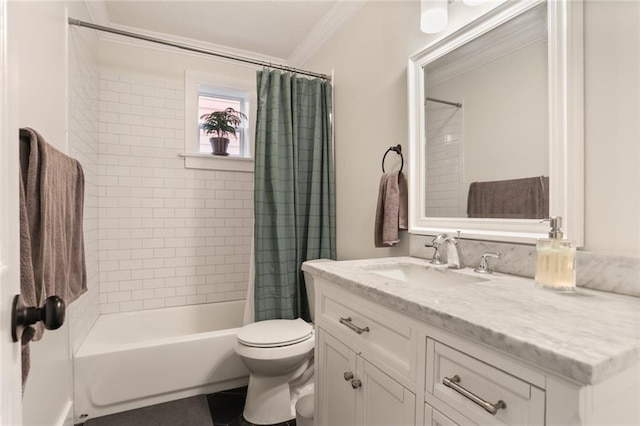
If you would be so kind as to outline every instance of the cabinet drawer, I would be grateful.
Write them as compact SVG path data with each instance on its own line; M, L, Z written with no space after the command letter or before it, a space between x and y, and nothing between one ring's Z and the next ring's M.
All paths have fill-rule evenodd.
M459 426L458 424L441 413L437 410L425 403L425 409L424 426Z
M415 374L417 347L417 333L408 325L401 322L397 315L374 303L367 301L362 298L334 290L322 293L320 307L320 325L336 336L342 336L346 342L367 359L382 362L408 379L415 383Z
M523 380L439 342L434 342L432 353L427 355L432 359L427 364L434 369L430 381L427 385L427 391L432 393L435 398L445 403L475 422L482 424L511 425L537 425L544 424L544 391ZM494 415L489 410L495 411Z

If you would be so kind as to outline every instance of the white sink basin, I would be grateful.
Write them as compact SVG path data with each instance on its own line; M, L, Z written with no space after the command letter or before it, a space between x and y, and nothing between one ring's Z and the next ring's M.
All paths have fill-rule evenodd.
M454 285L460 285L488 281L484 278L473 276L465 275L445 269L437 268L432 268L424 266L409 264L394 264L394 265L367 267L367 271L383 276L406 282L408 282L429 287L446 287Z

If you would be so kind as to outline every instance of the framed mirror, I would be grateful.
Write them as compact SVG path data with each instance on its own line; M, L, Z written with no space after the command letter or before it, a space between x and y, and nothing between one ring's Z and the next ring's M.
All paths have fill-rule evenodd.
M410 198L409 231L415 234L462 233L463 238L530 243L547 236L549 225L540 221L550 216L563 216L565 238L583 244L583 66L582 1L533 0L504 3L485 15L446 37L433 43L411 57L408 66L410 129L410 160L409 186Z

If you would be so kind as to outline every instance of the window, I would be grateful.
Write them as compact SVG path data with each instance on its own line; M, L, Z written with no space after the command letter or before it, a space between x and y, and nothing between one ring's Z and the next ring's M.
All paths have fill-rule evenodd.
M251 131L255 125L256 107L256 87L255 72L251 69L233 76L218 74L205 73L189 70L185 71L185 123L184 150L181 155L185 162L185 168L247 172L253 172L254 165L252 156L253 150ZM236 138L230 137L229 156L213 156L208 136L199 127L201 115L231 107L241 112L247 116L249 120L243 120L242 126L236 130Z
M224 110L229 107L241 112L248 116L248 112L249 94L240 90L202 85L198 85L198 125L203 121L199 118L203 115L216 111ZM249 144L248 120L243 120L241 126L236 129L236 135L228 135L230 142L228 150L230 156L249 157L250 153ZM209 140L210 136L198 127L199 147L199 152L204 153L211 153L211 146Z

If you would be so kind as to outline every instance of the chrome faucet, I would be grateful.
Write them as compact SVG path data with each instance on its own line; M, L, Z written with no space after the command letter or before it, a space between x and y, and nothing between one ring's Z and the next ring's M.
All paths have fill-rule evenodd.
M439 249L444 241L448 236L445 234L440 234L432 240L431 244L425 244L425 247L430 248L434 248L434 253L432 258L430 262L432 264L438 265L442 265L446 263L440 259L440 254Z
M460 235L460 231L458 231L458 237L446 236L443 239L442 244L444 244L446 248L447 258L447 267L453 269L463 269L464 267L459 246Z

